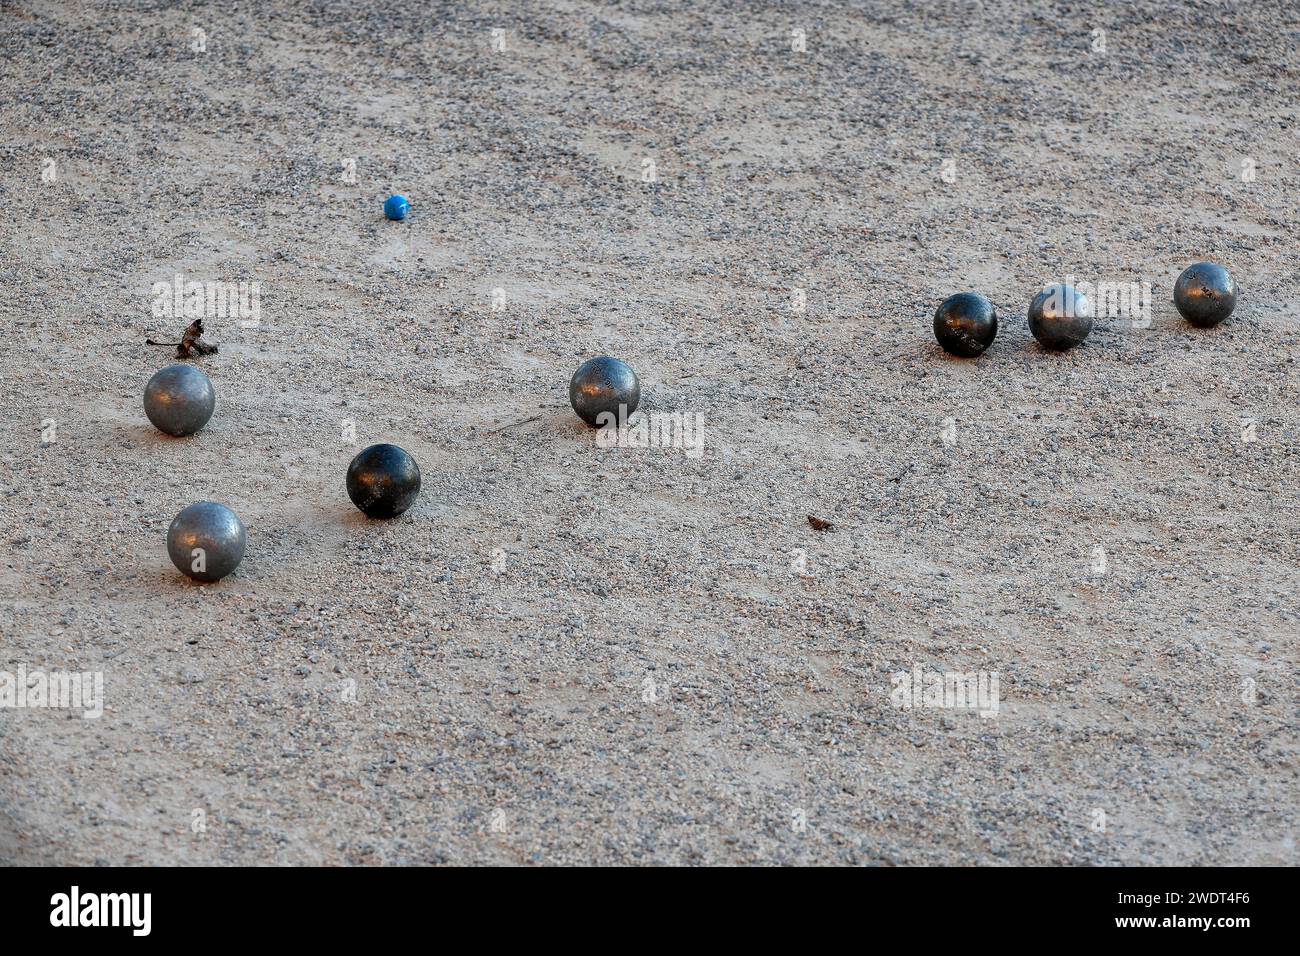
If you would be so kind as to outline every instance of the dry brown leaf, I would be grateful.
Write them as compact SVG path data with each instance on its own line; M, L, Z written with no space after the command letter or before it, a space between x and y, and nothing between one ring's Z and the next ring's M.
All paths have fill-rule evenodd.
M195 354L202 356L216 353L218 349L217 345L212 345L202 342L203 328L202 318L194 320L185 330L181 342L177 343L163 343L150 339L146 339L146 344L157 346L161 345L176 348L176 358L189 358Z

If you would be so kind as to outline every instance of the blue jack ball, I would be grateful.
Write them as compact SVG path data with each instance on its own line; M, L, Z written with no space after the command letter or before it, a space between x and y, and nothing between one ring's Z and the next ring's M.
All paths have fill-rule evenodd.
M391 220L398 221L404 220L408 215L410 208L410 203L404 196L396 194L389 197L384 204L384 212L387 218Z

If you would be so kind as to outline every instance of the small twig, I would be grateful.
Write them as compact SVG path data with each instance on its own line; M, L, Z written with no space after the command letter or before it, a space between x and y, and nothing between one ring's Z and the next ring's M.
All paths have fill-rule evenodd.
M495 429L489 430L488 434L494 434L509 428L515 427L535 421L539 420L541 416L532 416L532 417L519 421L507 424Z
M898 482L910 472L914 468L915 462L909 464L888 480L894 482Z

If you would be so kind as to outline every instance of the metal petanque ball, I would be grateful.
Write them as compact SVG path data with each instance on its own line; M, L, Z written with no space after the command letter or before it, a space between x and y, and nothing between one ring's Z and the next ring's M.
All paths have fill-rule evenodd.
M1028 312L1028 323L1033 336L1046 348L1054 350L1064 350L1076 346L1085 340L1092 329L1094 312L1092 303L1072 286L1057 284L1043 289L1031 301Z
M349 497L358 508L370 518L386 519L395 517L408 510L417 498L421 484L421 474L417 464L410 454L398 446L387 444L376 444L365 449L354 458L349 467L346 480Z
M149 380L144 393L144 409L150 421L161 431L174 436L184 436L198 431L211 417L215 408L215 391L208 377L200 370L190 365L174 364L157 371Z
M590 426L599 427L609 423L608 419L602 421L600 415L610 413L617 419L624 420L638 408L640 397L639 380L631 368L623 361L607 356L599 356L583 363L575 372L569 385L569 399L576 413Z
M244 556L247 542L245 528L236 514L226 506L211 502L200 502L184 508L172 522L167 533L168 552L173 564L181 571L195 580L206 582L217 581L235 570Z
M1186 320L1199 327L1208 328L1217 325L1232 313L1236 305L1237 287L1227 270L1217 264L1201 262L1192 265L1182 272L1174 286L1173 295L1176 308Z
M410 209L410 204L406 197L399 195L392 195L384 202L384 213L389 220L400 221L406 218Z
M994 306L982 295L968 292L953 295L942 302L935 313L933 327L937 341L949 354L962 357L974 357L983 353L993 342L998 328L998 317Z

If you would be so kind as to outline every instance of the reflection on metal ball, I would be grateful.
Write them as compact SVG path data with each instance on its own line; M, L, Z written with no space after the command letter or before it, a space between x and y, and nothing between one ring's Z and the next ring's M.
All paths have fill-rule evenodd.
M575 372L569 385L569 398L574 411L589 425L600 428L614 420L600 417L607 412L622 422L638 408L640 397L639 380L631 368L620 360L607 356L600 356L584 362Z
M211 502L200 502L184 508L172 522L167 533L168 552L173 564L181 571L196 580L207 582L217 581L235 570L243 558L246 550L246 531L238 516L229 507Z
M215 391L208 377L196 367L183 364L172 364L158 371L149 380L144 393L144 409L150 421L161 431L174 436L189 435L199 430L211 417L215 408Z
M1076 346L1085 340L1092 329L1094 312L1092 303L1072 286L1059 284L1047 287L1037 294L1030 303L1028 314L1029 327L1035 338L1047 349L1064 350Z
M365 449L354 458L349 467L346 480L348 494L354 504L368 517L383 519L393 518L408 510L417 498L421 485L421 473L413 457L400 447L389 444L376 444Z
M1201 262L1194 264L1181 273L1174 286L1173 294L1175 305L1182 316L1194 325L1206 328L1214 326L1226 319L1234 310L1237 297L1237 286L1228 271L1217 264Z
M974 357L983 353L993 342L998 328L998 317L994 306L981 294L967 292L953 295L942 302L936 311L933 324L934 333L939 344L949 353L961 357Z

